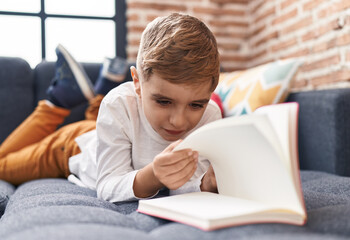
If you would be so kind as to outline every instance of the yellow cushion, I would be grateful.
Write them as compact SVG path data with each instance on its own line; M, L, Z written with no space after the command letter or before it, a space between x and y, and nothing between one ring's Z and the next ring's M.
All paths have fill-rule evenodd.
M214 92L220 96L223 106L225 117L231 116L235 116L252 113L257 108L261 106L283 102L287 97L289 93L289 88L291 81L294 77L298 69L302 64L301 59L288 59L272 62L249 69L241 71L236 71L229 73L221 73L218 86Z

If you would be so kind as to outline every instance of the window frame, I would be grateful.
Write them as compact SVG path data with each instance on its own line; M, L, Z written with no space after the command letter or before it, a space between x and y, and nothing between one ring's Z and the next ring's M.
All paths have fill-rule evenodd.
M39 17L41 24L41 52L42 60L46 60L46 29L45 22L47 18L55 18L78 19L105 20L112 20L115 25L115 56L126 58L126 47L127 43L126 38L127 31L126 26L126 5L125 0L115 0L115 15L111 17L105 17L82 15L71 15L53 14L49 14L45 12L45 0L40 0L41 10L37 13L26 12L4 11L0 11L0 15L21 16L26 16Z

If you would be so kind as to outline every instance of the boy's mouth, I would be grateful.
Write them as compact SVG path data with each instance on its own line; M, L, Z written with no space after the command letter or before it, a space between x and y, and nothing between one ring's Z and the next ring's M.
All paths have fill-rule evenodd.
M185 131L181 130L179 131L173 130L171 130L165 129L166 132L171 135L179 135L183 133Z

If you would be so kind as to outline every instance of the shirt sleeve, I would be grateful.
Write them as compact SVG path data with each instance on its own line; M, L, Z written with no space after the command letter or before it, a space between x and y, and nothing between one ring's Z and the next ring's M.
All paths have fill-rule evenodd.
M132 166L131 149L132 142L128 132L130 128L126 110L124 104L112 101L111 101L105 97L101 104L98 118L96 126L97 136L97 177L96 188L98 197L111 202L127 201L136 199L133 190L133 184L135 176L137 172Z

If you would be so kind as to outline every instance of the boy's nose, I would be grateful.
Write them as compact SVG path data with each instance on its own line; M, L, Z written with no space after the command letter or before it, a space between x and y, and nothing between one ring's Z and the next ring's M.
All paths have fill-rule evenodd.
M181 130L183 130L183 128L185 124L186 120L185 115L183 112L184 111L173 111L170 116L170 118L169 120L171 125L175 127L174 128Z

